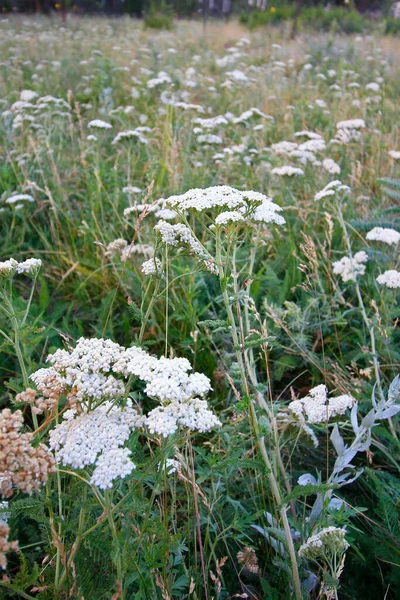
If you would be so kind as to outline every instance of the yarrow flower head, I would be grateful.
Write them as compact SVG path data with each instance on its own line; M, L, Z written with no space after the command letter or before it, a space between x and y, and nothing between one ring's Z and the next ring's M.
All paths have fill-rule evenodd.
M389 245L397 245L400 241L400 232L390 228L376 227L368 232L366 236L367 240L375 241L379 241L385 243Z
M192 189L181 195L171 196L165 200L165 205L183 212L188 211L193 211L198 212L215 210L218 213L216 219L220 212L237 211L244 215L246 220L268 223L273 222L277 224L284 224L285 220L279 213L283 210L269 198L261 193L253 191L241 191L225 185L203 188L198 188Z
M1 262L0 263L0 277L9 277L14 274L18 265L18 261L12 258L9 259L5 261Z
M29 275L36 275L40 269L42 262L40 259L30 258L18 264L16 268L16 272L20 274L22 273Z
M109 340L80 338L74 348L67 350L58 350L47 358L51 368L40 369L31 375L32 380L45 398L66 395L70 408L64 414L63 421L50 432L50 447L54 450L57 462L78 469L91 465L95 466L90 482L104 489L111 487L115 479L128 475L135 467L130 458L130 452L123 447L133 431L138 428L165 437L174 433L181 427L206 432L221 423L208 407L205 397L211 388L210 380L202 373L190 373L191 366L188 360L183 358L158 358L137 347L125 348ZM136 378L144 383L144 393L159 404L146 415L142 415L133 407L130 400L121 407L121 401L126 392L125 380Z
M392 289L396 289L400 288L400 272L396 270L387 270L382 274L378 276L376 280L380 284Z
M355 399L349 395L343 395L329 398L326 386L322 384L310 390L307 396L299 400L295 400L290 403L288 409L295 415L301 419L305 419L308 424L315 424L328 421L332 418L345 413L347 409L351 408L355 404Z
M365 274L366 267L365 263L368 261L368 257L365 251L358 251L352 258L344 257L339 261L333 262L333 273L342 277L343 282L352 281L356 280L357 276Z
M344 554L348 548L349 545L345 538L346 530L343 528L339 528L332 526L323 529L319 532L311 536L299 549L299 557L309 560L328 559L333 556L340 556Z
M94 119L88 123L88 127L90 128L103 129L105 130L113 128L111 124L99 119Z
M314 197L315 201L323 200L325 198L330 197L334 197L337 193L349 194L351 190L348 186L344 185L340 180L334 180L328 184L319 192Z

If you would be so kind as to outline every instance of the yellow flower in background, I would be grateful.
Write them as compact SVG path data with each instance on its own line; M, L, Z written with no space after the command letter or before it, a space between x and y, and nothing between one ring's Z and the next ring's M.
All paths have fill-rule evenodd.
M56 3L55 6L56 10L60 9L61 7L62 6L58 3Z
M272 13L275 13L276 11L276 9L273 5L270 9L271 14Z

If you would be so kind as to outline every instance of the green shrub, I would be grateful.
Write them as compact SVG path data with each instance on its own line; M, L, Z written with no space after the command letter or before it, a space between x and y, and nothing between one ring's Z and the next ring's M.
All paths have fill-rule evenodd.
M400 19L393 18L389 18L386 20L385 27L385 34L398 35L400 34Z
M241 22L247 24L251 30L261 26L270 25L277 25L285 21L293 18L295 13L295 7L291 6L284 6L282 7L271 7L265 11L259 11L257 10L251 13L242 13L241 18Z
M350 10L338 7L327 10L321 6L319 7L312 7L304 9L301 13L300 19L304 26L311 26L314 28L326 31L336 28L347 34L358 33L362 33L367 23L367 19L355 10Z
M144 16L144 20L143 20L145 28L158 29L162 29L171 30L173 27L173 18L171 14L165 13L165 14L158 12L150 12Z

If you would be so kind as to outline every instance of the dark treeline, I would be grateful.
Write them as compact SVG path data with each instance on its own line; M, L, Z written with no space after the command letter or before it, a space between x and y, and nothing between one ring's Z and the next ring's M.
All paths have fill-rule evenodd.
M179 17L190 17L196 14L212 16L227 16L233 13L239 13L244 11L267 10L287 4L297 5L298 8L316 5L324 5L328 7L333 5L346 6L350 9L355 8L361 12L379 10L386 0L341 0L288 0L284 2L280 0L0 0L0 11L5 12L32 12L48 14L54 11L69 11L77 13L102 13L111 15L126 14L139 17L151 11L169 11Z

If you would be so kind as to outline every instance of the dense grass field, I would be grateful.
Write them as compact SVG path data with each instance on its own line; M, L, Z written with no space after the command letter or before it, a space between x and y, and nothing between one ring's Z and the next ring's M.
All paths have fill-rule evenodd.
M397 599L400 585L399 426L400 395L399 304L400 272L400 40L373 34L346 36L301 32L293 41L285 27L249 30L235 22L178 22L170 32L145 30L139 21L99 19L40 20L21 17L0 20L0 353L0 598L105 600L350 599Z

